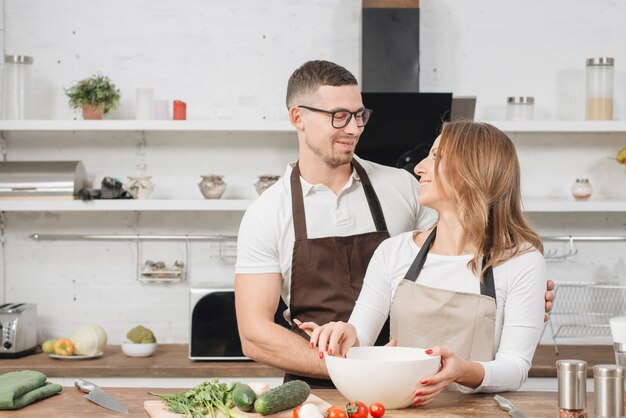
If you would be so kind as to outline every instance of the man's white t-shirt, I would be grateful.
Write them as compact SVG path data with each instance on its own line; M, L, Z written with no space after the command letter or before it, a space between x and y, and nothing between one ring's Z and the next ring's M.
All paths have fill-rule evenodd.
M525 380L544 326L544 296L547 278L547 266L541 253L534 250L515 257L493 268L497 304L494 342L495 360L481 363L485 371L484 381L473 391L489 392L517 390ZM355 325L360 345L372 345L386 320L397 289L420 249L413 240L414 232L407 232L382 242L373 255L365 276L363 287L349 322ZM448 256L429 253L416 283L429 287L467 293L480 294L480 279L467 267L472 255Z
M289 163L282 179L269 188L250 205L243 217L238 234L236 274L280 273L283 278L281 295L289 307L292 257L294 242L294 233L291 198L290 179L293 163ZM352 175L338 195L322 184L313 185L300 178L303 194L308 238L347 236L372 232L376 229L358 173L353 169ZM413 176L405 170L384 166L355 157L365 170L380 202L390 236L413 230L426 230L436 222L437 216L433 210L419 205L417 201L419 184Z

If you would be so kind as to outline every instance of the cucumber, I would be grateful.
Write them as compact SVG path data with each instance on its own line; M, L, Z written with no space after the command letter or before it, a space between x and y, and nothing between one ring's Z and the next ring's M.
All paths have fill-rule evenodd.
M235 388L232 395L232 399L236 407L245 412L252 410L256 399L256 394L249 385L242 383L238 383Z
M299 380L294 380L272 389L258 397L254 403L254 407L257 413L263 415L267 415L293 408L303 403L308 397L310 393L310 387L306 382Z

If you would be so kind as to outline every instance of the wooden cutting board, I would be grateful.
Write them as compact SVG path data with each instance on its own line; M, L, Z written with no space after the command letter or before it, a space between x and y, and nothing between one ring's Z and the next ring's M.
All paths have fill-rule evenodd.
M184 415L170 412L165 403L161 400L144 401L144 408L152 418L180 418ZM257 413L247 412L243 412L237 408L233 408L238 414L242 414L250 418L291 418L293 409L286 410L278 413L264 416ZM305 403L311 403L316 405L323 411L332 405L331 404L312 394L306 399ZM225 418L221 412L216 411L217 418Z

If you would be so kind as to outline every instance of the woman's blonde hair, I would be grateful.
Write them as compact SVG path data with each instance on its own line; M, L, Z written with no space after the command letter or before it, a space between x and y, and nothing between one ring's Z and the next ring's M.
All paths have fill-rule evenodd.
M464 121L445 123L443 125L435 163L435 173L440 173L439 165L443 164L442 173L452 189L452 196L459 211L461 223L478 248L477 253L468 265L476 274L484 256L487 261L482 267L483 274L489 266L495 266L517 255L536 249L543 253L543 247L540 237L527 221L521 208L520 168L514 145L507 135L490 124ZM436 181L440 186L441 182L436 176Z

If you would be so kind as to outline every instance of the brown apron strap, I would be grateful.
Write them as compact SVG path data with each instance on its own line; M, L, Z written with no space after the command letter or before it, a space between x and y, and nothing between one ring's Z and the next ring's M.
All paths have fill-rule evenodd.
M352 163L360 178L366 197L377 231L386 231L387 229L386 223L380 202L366 172L357 160L353 158Z
M306 222L302 189L300 181L300 172L298 163L297 161L292 170L290 179L292 199L292 209L294 228L295 240L298 241L307 239L307 233Z
M292 198L292 212L293 216L295 241L307 239L307 233L305 212L302 189L300 181L300 175L299 164L297 161L292 170L290 179ZM366 172L357 160L353 159L351 163L357 172L360 178L372 216L377 231L387 231L386 223L380 202Z

